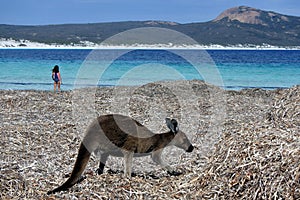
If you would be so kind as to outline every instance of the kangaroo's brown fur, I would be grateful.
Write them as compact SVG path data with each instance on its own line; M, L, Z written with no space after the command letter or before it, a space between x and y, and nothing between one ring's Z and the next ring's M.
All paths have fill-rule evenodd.
M161 156L162 150L169 145L174 145L187 151L187 152L191 152L194 148L186 136L182 131L179 131L177 121L173 119L166 119L167 124L170 129L167 133L155 134L135 120L127 116L115 114L113 115L106 115L100 116L95 120L92 123L88 128L86 134L81 143L76 161L71 175L65 183L53 190L47 193L50 194L60 191L66 190L71 187L79 181L92 152L99 152L101 155L101 159L98 171L98 174L102 174L103 172L106 161L109 155L124 157L125 161L125 167L124 174L130 178L131 174L132 156L141 156L152 155L152 159L163 167L166 168L169 173L174 175L179 174L161 160Z

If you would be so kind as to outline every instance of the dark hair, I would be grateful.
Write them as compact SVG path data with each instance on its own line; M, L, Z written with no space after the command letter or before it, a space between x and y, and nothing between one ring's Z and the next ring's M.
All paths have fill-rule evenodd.
M59 66L57 65L55 65L52 71L52 72L57 73L59 72Z

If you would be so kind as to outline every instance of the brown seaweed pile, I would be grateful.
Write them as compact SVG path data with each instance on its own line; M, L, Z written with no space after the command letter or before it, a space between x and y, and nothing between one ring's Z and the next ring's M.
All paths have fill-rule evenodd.
M275 125L288 128L296 127L300 127L300 97L299 99L300 93L300 86L295 86L295 87L288 89L290 90L285 90L279 91L280 94L275 101L273 106L269 114L269 120L273 122Z
M74 164L82 133L77 116L85 117L84 98L84 91L82 91L82 98L74 99L76 91L69 91L58 93L47 91L0 91L0 129L1 133L0 166L0 199L203 199L300 199L300 87L268 91L259 89L250 89L238 91L226 91L199 81L177 81L163 84L153 83L138 88L126 87L115 89L107 87L95 90L96 115L115 112L119 109L121 114L129 114L157 133L166 130L163 117L168 116L177 118L182 128L190 134L191 140L197 149L191 154L167 148L165 158L173 167L184 173L179 176L170 176L147 157L134 159L133 170L137 175L130 180L122 177L123 159L110 157L103 175L96 175L95 171L99 163L97 156L92 156L85 172L86 179L67 191L48 196L46 193L66 180L66 175L70 174ZM74 107L76 103L83 106L74 115ZM111 104L117 92L121 100ZM187 87L191 88L192 94L183 94Z

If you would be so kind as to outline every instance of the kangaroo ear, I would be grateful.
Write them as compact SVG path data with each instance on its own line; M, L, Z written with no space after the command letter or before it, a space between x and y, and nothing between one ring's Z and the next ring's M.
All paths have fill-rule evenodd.
M171 120L170 118L166 118L166 123L169 129L175 134L179 131L178 124L176 120L174 119Z

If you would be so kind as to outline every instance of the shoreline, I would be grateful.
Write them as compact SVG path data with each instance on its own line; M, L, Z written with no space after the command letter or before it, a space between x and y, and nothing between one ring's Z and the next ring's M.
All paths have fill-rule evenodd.
M214 87L216 87L225 91L233 91L252 90L260 90L269 91L282 90L289 89L295 87L296 87L300 84L296 84L289 87L288 86L274 87L260 87L250 86L246 87L240 86L222 86L224 87L214 85ZM83 87L68 89L61 88L61 92L71 92L78 89L88 89L95 88L99 89L104 88L109 88L128 87L142 87L145 85L149 84L148 82L147 84L139 85L130 85L132 86L124 85L115 85L117 86L109 85L104 85L89 87ZM26 89L10 89L12 88L4 89L0 88L0 91L36 91L49 92L53 92L52 83L49 83L49 89L36 89L32 88ZM170 82L176 84L176 83L182 81L180 80L176 80L172 81L165 81L169 83ZM200 81L202 82L204 80L186 80L189 81ZM152 82L155 83L157 82Z
M85 45L86 41L82 41L82 44L73 44L69 45L65 44L47 44L29 41L27 40L20 41L16 41L11 39L0 39L0 49L87 49L91 50L96 49L102 49L106 50L113 49L159 49L182 50L300 50L300 46L275 46L267 44L259 45L248 44L242 45L243 44L231 45L226 46L217 44L204 45L198 44L187 45L183 44L120 44L116 45L102 44L97 44L93 43Z
M291 48L281 47L269 47L271 48L265 47L254 48L248 47L162 47L156 46L158 47L140 46L139 47L133 46L124 47L122 46L108 46L88 47L70 47L66 46L58 47L52 46L50 47L0 47L1 50L9 50L13 49L20 50L20 49L25 50L35 49L40 50L70 50L118 50L138 50L136 49L144 50L142 49L149 50L200 50L250 50L248 51L256 50L260 50L264 51L271 50L281 50L292 51L296 51L300 50L300 47Z

